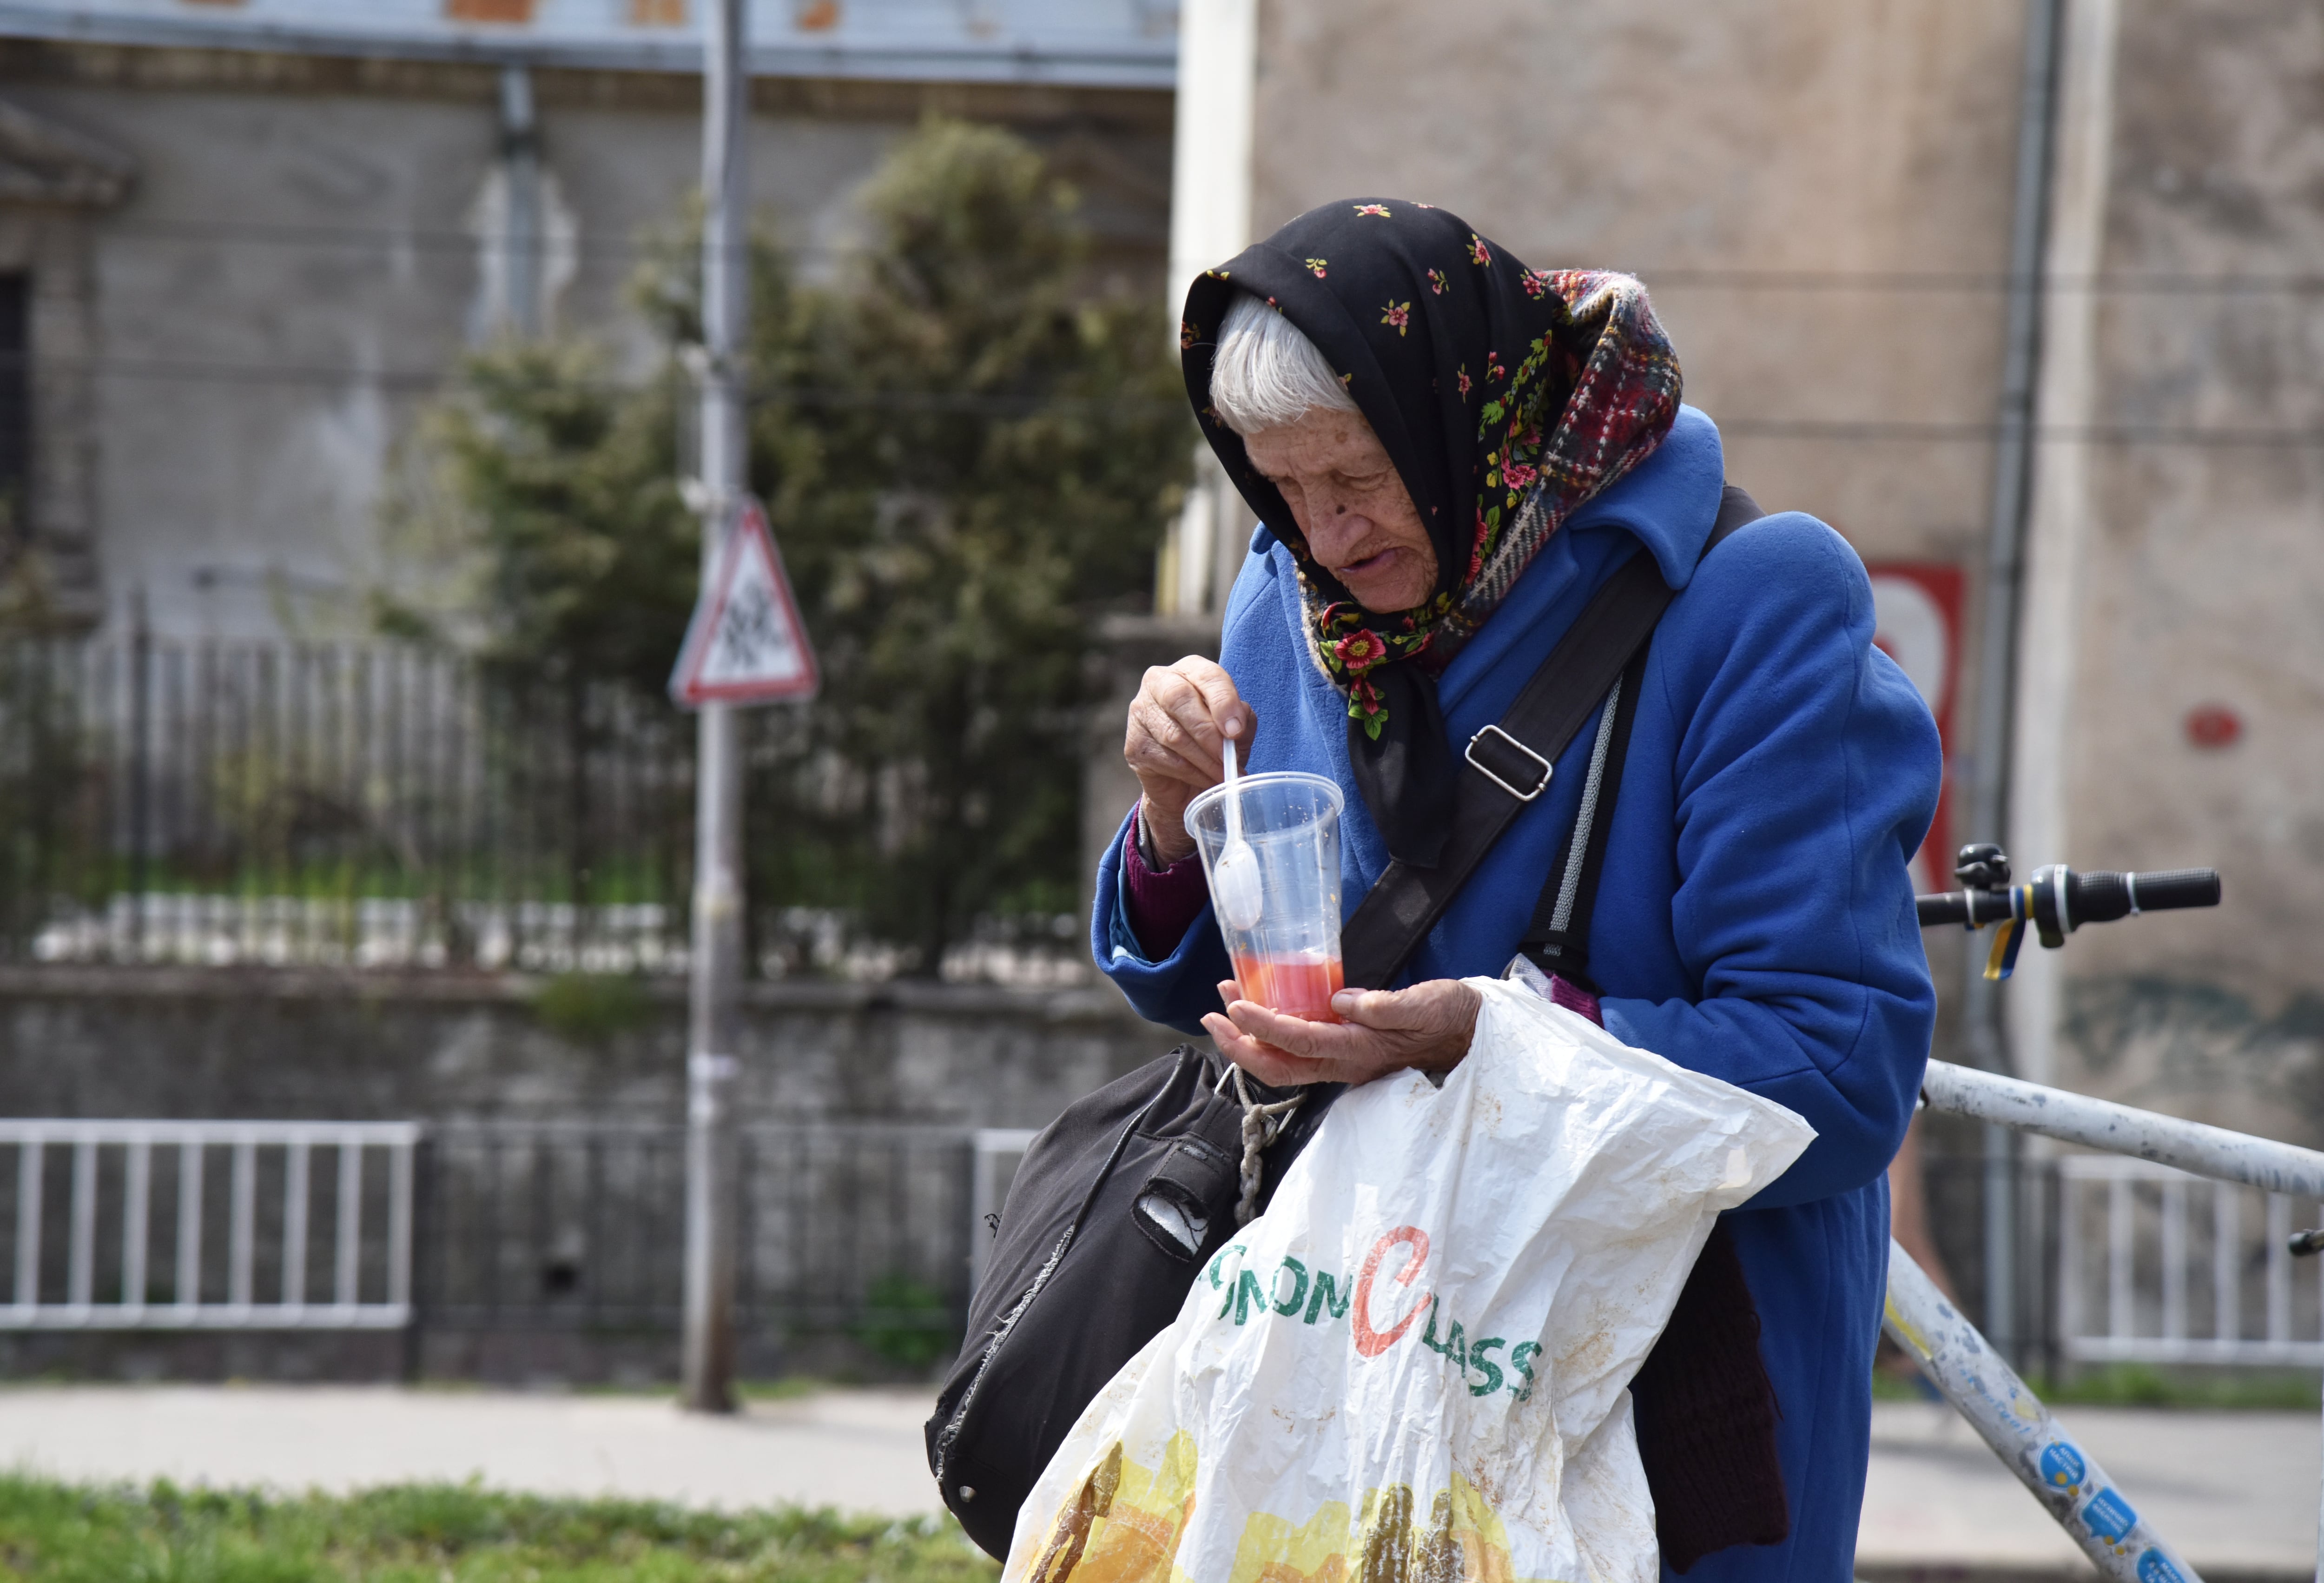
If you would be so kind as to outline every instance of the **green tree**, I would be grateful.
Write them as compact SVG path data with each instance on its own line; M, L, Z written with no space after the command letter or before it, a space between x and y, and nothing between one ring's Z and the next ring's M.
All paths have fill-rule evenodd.
M481 653L503 665L560 679L660 685L680 639L697 579L699 525L678 495L674 371L641 390L621 388L606 377L602 354L586 345L511 341L469 359L459 393L430 414L430 437L473 553L471 606L482 617ZM409 607L396 607L390 621L428 625Z
M825 680L815 707L754 712L750 832L756 902L842 907L927 973L980 915L1059 911L1075 893L1082 727L1098 617L1143 593L1157 534L1178 494L1191 430L1152 301L1093 291L1074 196L1022 140L989 127L933 118L900 144L862 197L867 242L825 282L798 282L765 238L753 250L752 480L767 503ZM470 523L489 653L562 671L659 686L674 654L696 585L696 530L677 498L678 348L694 337L696 264L687 248L664 246L641 279L639 298L672 347L671 371L642 391L614 390L591 355L567 347L511 347L479 359L440 423L449 491Z
M794 363L814 384L768 401L754 425L773 518L828 670L826 703L812 716L814 755L788 788L788 825L816 824L825 861L859 882L853 900L880 936L909 945L927 971L980 912L1060 911L1075 894L1082 722L1096 616L1147 587L1155 540L1178 486L1189 430L1150 301L1092 298L1078 290L1085 251L1070 196L1023 143L993 129L936 120L898 150L863 199L872 241L859 268L797 324ZM794 890L812 875L770 874L776 890Z

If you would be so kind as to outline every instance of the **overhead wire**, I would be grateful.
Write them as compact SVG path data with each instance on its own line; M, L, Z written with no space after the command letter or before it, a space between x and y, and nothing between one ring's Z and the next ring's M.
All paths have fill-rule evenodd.
M98 377L219 384L361 387L421 394L451 391L458 382L458 370L377 369L349 365L243 364L210 360L99 356L35 364L43 373L84 373ZM780 403L808 408L964 412L1020 417L1042 411L1083 412L1176 410L1176 401L1140 396L1084 396L892 389L765 385L752 387L746 397L752 405ZM1984 444L1997 437L1995 421L1784 419L1736 416L1721 420L1721 431L1734 437L1857 444ZM2295 449L2324 445L2324 428L2278 428L2146 423L2037 425L2034 438L2046 443L2209 449ZM635 392L646 383L600 377L581 383L612 393Z
M246 244L269 246L373 250L402 248L471 255L481 250L512 250L466 227L431 226L350 226L235 221L144 220L107 224L99 232L100 240ZM1835 291L1911 294L2003 293L2017 284L2006 271L1781 268L1675 265L1609 265L1655 286L1790 294ZM2041 283L2050 292L2126 295L2324 296L2324 273L2113 272L2083 274L2050 273ZM698 260L702 248L694 241L668 242L649 237L584 236L556 242L552 250L581 258L649 260L657 257ZM867 243L756 243L752 246L787 259L844 259L880 256L884 251ZM524 245L527 251L550 250L553 245L539 240Z
M87 358L38 365L43 371L91 373L101 376L204 383L304 385L360 385L422 393L446 390L456 381L456 373L308 365L244 365L184 359ZM750 387L745 398L753 404L784 403L816 407L978 412L1024 415L1050 411L1181 410L1178 401L1139 396L1077 396L1032 393L1016 393L764 385ZM589 387L618 394L646 389L645 383L601 378L578 381ZM13 360L0 353L0 366Z
M457 366L434 369L100 355L74 359L29 359L42 374L83 374L100 378L230 385L355 386L421 393L448 389L458 380ZM470 258L496 243L464 228L147 220L102 227L102 239L383 252L406 247ZM1791 270L1680 266L1634 270L1652 289L1771 294L1844 292L1911 295L1973 294L2006 292L2014 282L2005 272ZM892 410L1023 414L1040 408L1088 411L1176 405L1138 396L1059 398L982 393L766 387L752 392L752 401L828 408L876 404ZM1991 421L1737 417L1722 421L1722 430L1739 437L1845 444L1985 444L1997 439L1999 425ZM2324 429L2148 423L2099 424L2039 427L2034 438L2050 443L2213 449L2294 449L2324 444ZM2282 298L2324 295L2324 274L2111 273L2045 279L2044 290L2106 294ZM664 257L683 263L700 258L700 244L634 238L574 238L555 249L599 264ZM866 244L759 245L787 259L832 260L874 257L881 252ZM638 389L637 382L597 381L608 389Z

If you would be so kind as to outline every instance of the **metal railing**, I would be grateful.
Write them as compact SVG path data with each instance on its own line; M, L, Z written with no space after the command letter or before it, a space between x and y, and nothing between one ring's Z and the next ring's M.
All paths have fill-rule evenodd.
M633 1334L675 1331L679 1311L685 1128L677 1124L220 1122L0 1120L0 1278L13 1271L13 1291L0 1288L0 1330L404 1329ZM826 1122L746 1127L740 1143L742 1260L738 1271L738 1322L750 1334L867 1331L949 1338L961 1322L972 1261L985 1240L964 1207L996 1206L1028 1133L909 1124Z
M2299 1280L2289 1242L2295 1222L2319 1224L2318 1205L2288 1197L2207 1179L2149 1162L2106 1155L2073 1155L2059 1160L2058 1319L2060 1351L2072 1362L2324 1366L2324 1297L2316 1271Z
M968 1238L972 1291L982 1280L1000 1211L1022 1157L1038 1134L1034 1129L985 1129L973 1133Z
M401 1328L410 1322L415 1151L420 1128L410 1123L337 1123L0 1120L0 1153L14 1150L14 1171L0 1171L0 1192L12 1199L14 1296L0 1310L0 1329ZM174 1225L167 1288L159 1285L154 1231ZM208 1190L220 1155L226 1184L223 1199ZM62 1202L62 1237L51 1236L51 1205ZM318 1239L328 1244L323 1258L312 1257ZM330 1162L318 1174L318 1153Z
M2070 1534L2102 1574L2121 1583L2200 1583L2197 1573L2141 1519L2135 1505L1901 1248L1893 1245L1885 1329ZM2186 1193L2190 1176L2270 1194L2270 1271L2279 1249L2290 1256L2290 1199L2324 1199L2324 1153L1953 1065L1932 1061L1922 1093L1930 1108L2116 1154L2165 1171L2145 1179ZM2126 1257L2108 1274L2124 1303L2110 1314L2129 1321L2128 1260L2136 1245L2131 1193L2141 1175L2127 1161L2121 1192L2108 1202L2109 1240ZM2289 1335L2289 1274L2270 1279L2270 1335ZM2174 1234L2167 1204L2156 1235L2183 1254L2187 1217ZM2319 1580L2324 1583L2324 1504L2319 1504ZM2227 1301L2215 1295L2213 1326L2218 1333ZM2178 1301L2180 1328L2186 1328L2184 1288ZM2240 1290L2240 1271L2218 1290ZM2214 1234L2224 1227L2214 1198Z
M180 641L134 634L124 640L0 640L0 961L675 974L687 970L693 850L693 729L657 689L561 675L399 643ZM839 905L774 905L794 889L795 843L752 845L748 964L754 974L882 978L910 967L905 948ZM938 967L945 977L1042 986L1086 978L1076 920L992 914L951 941ZM742 743L753 817L850 825L797 784L807 727L797 711L745 711Z
M180 643L137 635L125 639L0 643L0 954L26 959L664 971L683 956L692 754L683 722L657 698L609 683L528 674L399 643Z

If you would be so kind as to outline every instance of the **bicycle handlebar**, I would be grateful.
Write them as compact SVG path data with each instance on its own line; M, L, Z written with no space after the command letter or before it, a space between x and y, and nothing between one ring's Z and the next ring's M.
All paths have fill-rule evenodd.
M1923 928L1950 922L1976 928L2010 919L2035 923L2046 946L2084 923L2109 921L2139 912L2218 905L2223 884L2216 869L2201 868L2133 873L2101 871L2080 875L2061 865L2038 869L2029 884L1987 890L1968 890L1916 896L1917 919Z

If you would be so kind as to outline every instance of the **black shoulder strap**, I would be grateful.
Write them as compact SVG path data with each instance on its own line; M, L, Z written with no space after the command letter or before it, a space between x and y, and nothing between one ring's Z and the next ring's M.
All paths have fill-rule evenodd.
M1456 796L1454 825L1440 867L1425 871L1393 862L1342 927L1344 982L1354 987L1389 986L1425 934L1517 812L1548 786L1552 764L1612 687L1628 671L1643 676L1646 644L1674 593L1663 581L1652 555L1642 551L1608 579L1499 721L1472 736ZM1604 716L1622 740L1608 736L1591 754L1599 767L1600 816L1578 829L1549 892L1558 892L1577 852L1583 855L1574 906L1580 937L1586 938L1592 893L1619 774L1632 709L1616 708ZM1322 1083L1306 1088L1307 1101L1293 1112L1265 1155L1264 1180L1275 1183L1313 1135L1343 1086ZM1764 514L1744 491L1729 486L1703 555L1741 526ZM1632 681L1614 702L1635 698L1638 683Z
M1352 986L1387 987L1518 812L1547 788L1553 764L1643 646L1674 596L1652 555L1642 550L1609 578L1498 722L1480 728L1465 746L1466 769L1457 785L1453 824L1439 866L1425 869L1393 861L1342 927L1344 980ZM1750 517L1729 518L1739 509L1760 514L1747 495L1729 487L1711 543Z
M1345 981L1351 986L1387 987L1510 823L1549 783L1554 761L1588 718L1637 644L1651 630L1671 597L1651 554L1641 549L1602 586L1498 723L1480 727L1465 746L1466 767L1457 782L1452 825L1439 864L1428 869L1393 860L1343 926L1342 939Z
M1582 796L1563 861L1554 869L1541 893L1519 951L1536 965L1595 994L1597 986L1589 971L1588 941L1591 923L1651 639L1648 633L1608 694L1594 743ZM1735 531L1766 514L1745 491L1730 485L1724 487L1720 512L1702 553L1704 558Z

